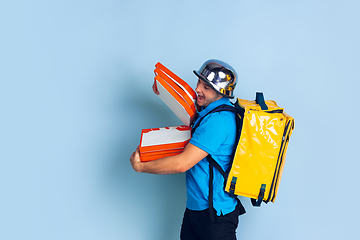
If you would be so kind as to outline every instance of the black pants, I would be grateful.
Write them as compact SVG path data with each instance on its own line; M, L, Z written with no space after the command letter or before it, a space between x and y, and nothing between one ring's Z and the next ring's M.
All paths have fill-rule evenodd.
M208 209L201 211L194 211L187 209L185 211L181 230L180 239L185 240L236 240L236 229L238 225L240 212L238 206L234 211L228 214L220 216L215 216L215 222L212 223L210 222L209 211Z

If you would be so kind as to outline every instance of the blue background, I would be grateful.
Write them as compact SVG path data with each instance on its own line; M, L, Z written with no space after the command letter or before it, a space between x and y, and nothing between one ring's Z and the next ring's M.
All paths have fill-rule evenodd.
M238 233L238 239L348 239L358 236L359 218L359 124L358 97L360 74L360 51L359 2L354 0L242 1L189 1L118 1L114 0L90 1L69 0L59 1L30 1L16 0L0 2L0 203L0 239L68 239L146 239L161 240L178 239L186 199L184 174L161 176L133 172L128 159L139 143L141 129L180 125L180 121L151 90L154 65L159 61L194 87L197 80L192 71L209 58L218 58L231 64L239 73L239 82L235 94L239 98L254 99L256 91L264 91L266 99L273 99L295 118L295 129L291 138L285 167L276 202L257 208L250 207L250 199L242 198L248 213L241 217Z

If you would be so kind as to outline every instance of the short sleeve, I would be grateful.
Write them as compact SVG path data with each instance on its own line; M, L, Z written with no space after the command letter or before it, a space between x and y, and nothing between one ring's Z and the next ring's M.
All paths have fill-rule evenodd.
M213 113L203 119L200 124L196 129L190 141L190 143L198 147L211 155L217 152L220 147L226 140L229 134L229 129L225 120L220 113Z

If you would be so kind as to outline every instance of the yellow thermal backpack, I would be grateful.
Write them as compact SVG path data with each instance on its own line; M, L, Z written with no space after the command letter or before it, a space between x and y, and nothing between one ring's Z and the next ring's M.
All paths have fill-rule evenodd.
M214 167L220 171L225 178L225 190L233 196L239 195L251 198L253 206L260 206L261 202L274 202L276 197L277 192L285 162L286 153L290 137L294 128L294 119L289 115L273 101L269 100L265 101L263 94L258 92L254 101L240 99L234 104L235 108L230 106L224 105L218 107L208 113L223 111L233 111L237 112L237 116L238 142L230 169L224 171L209 154L208 156L210 171L209 194L209 207L212 207L212 168Z

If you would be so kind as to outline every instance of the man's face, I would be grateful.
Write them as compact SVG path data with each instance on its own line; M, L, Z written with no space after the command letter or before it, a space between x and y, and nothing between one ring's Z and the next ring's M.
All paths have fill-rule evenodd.
M207 83L200 79L199 79L197 83L197 86L195 90L197 94L197 104L198 106L206 108L209 104L221 98L222 98L222 96L213 90Z

